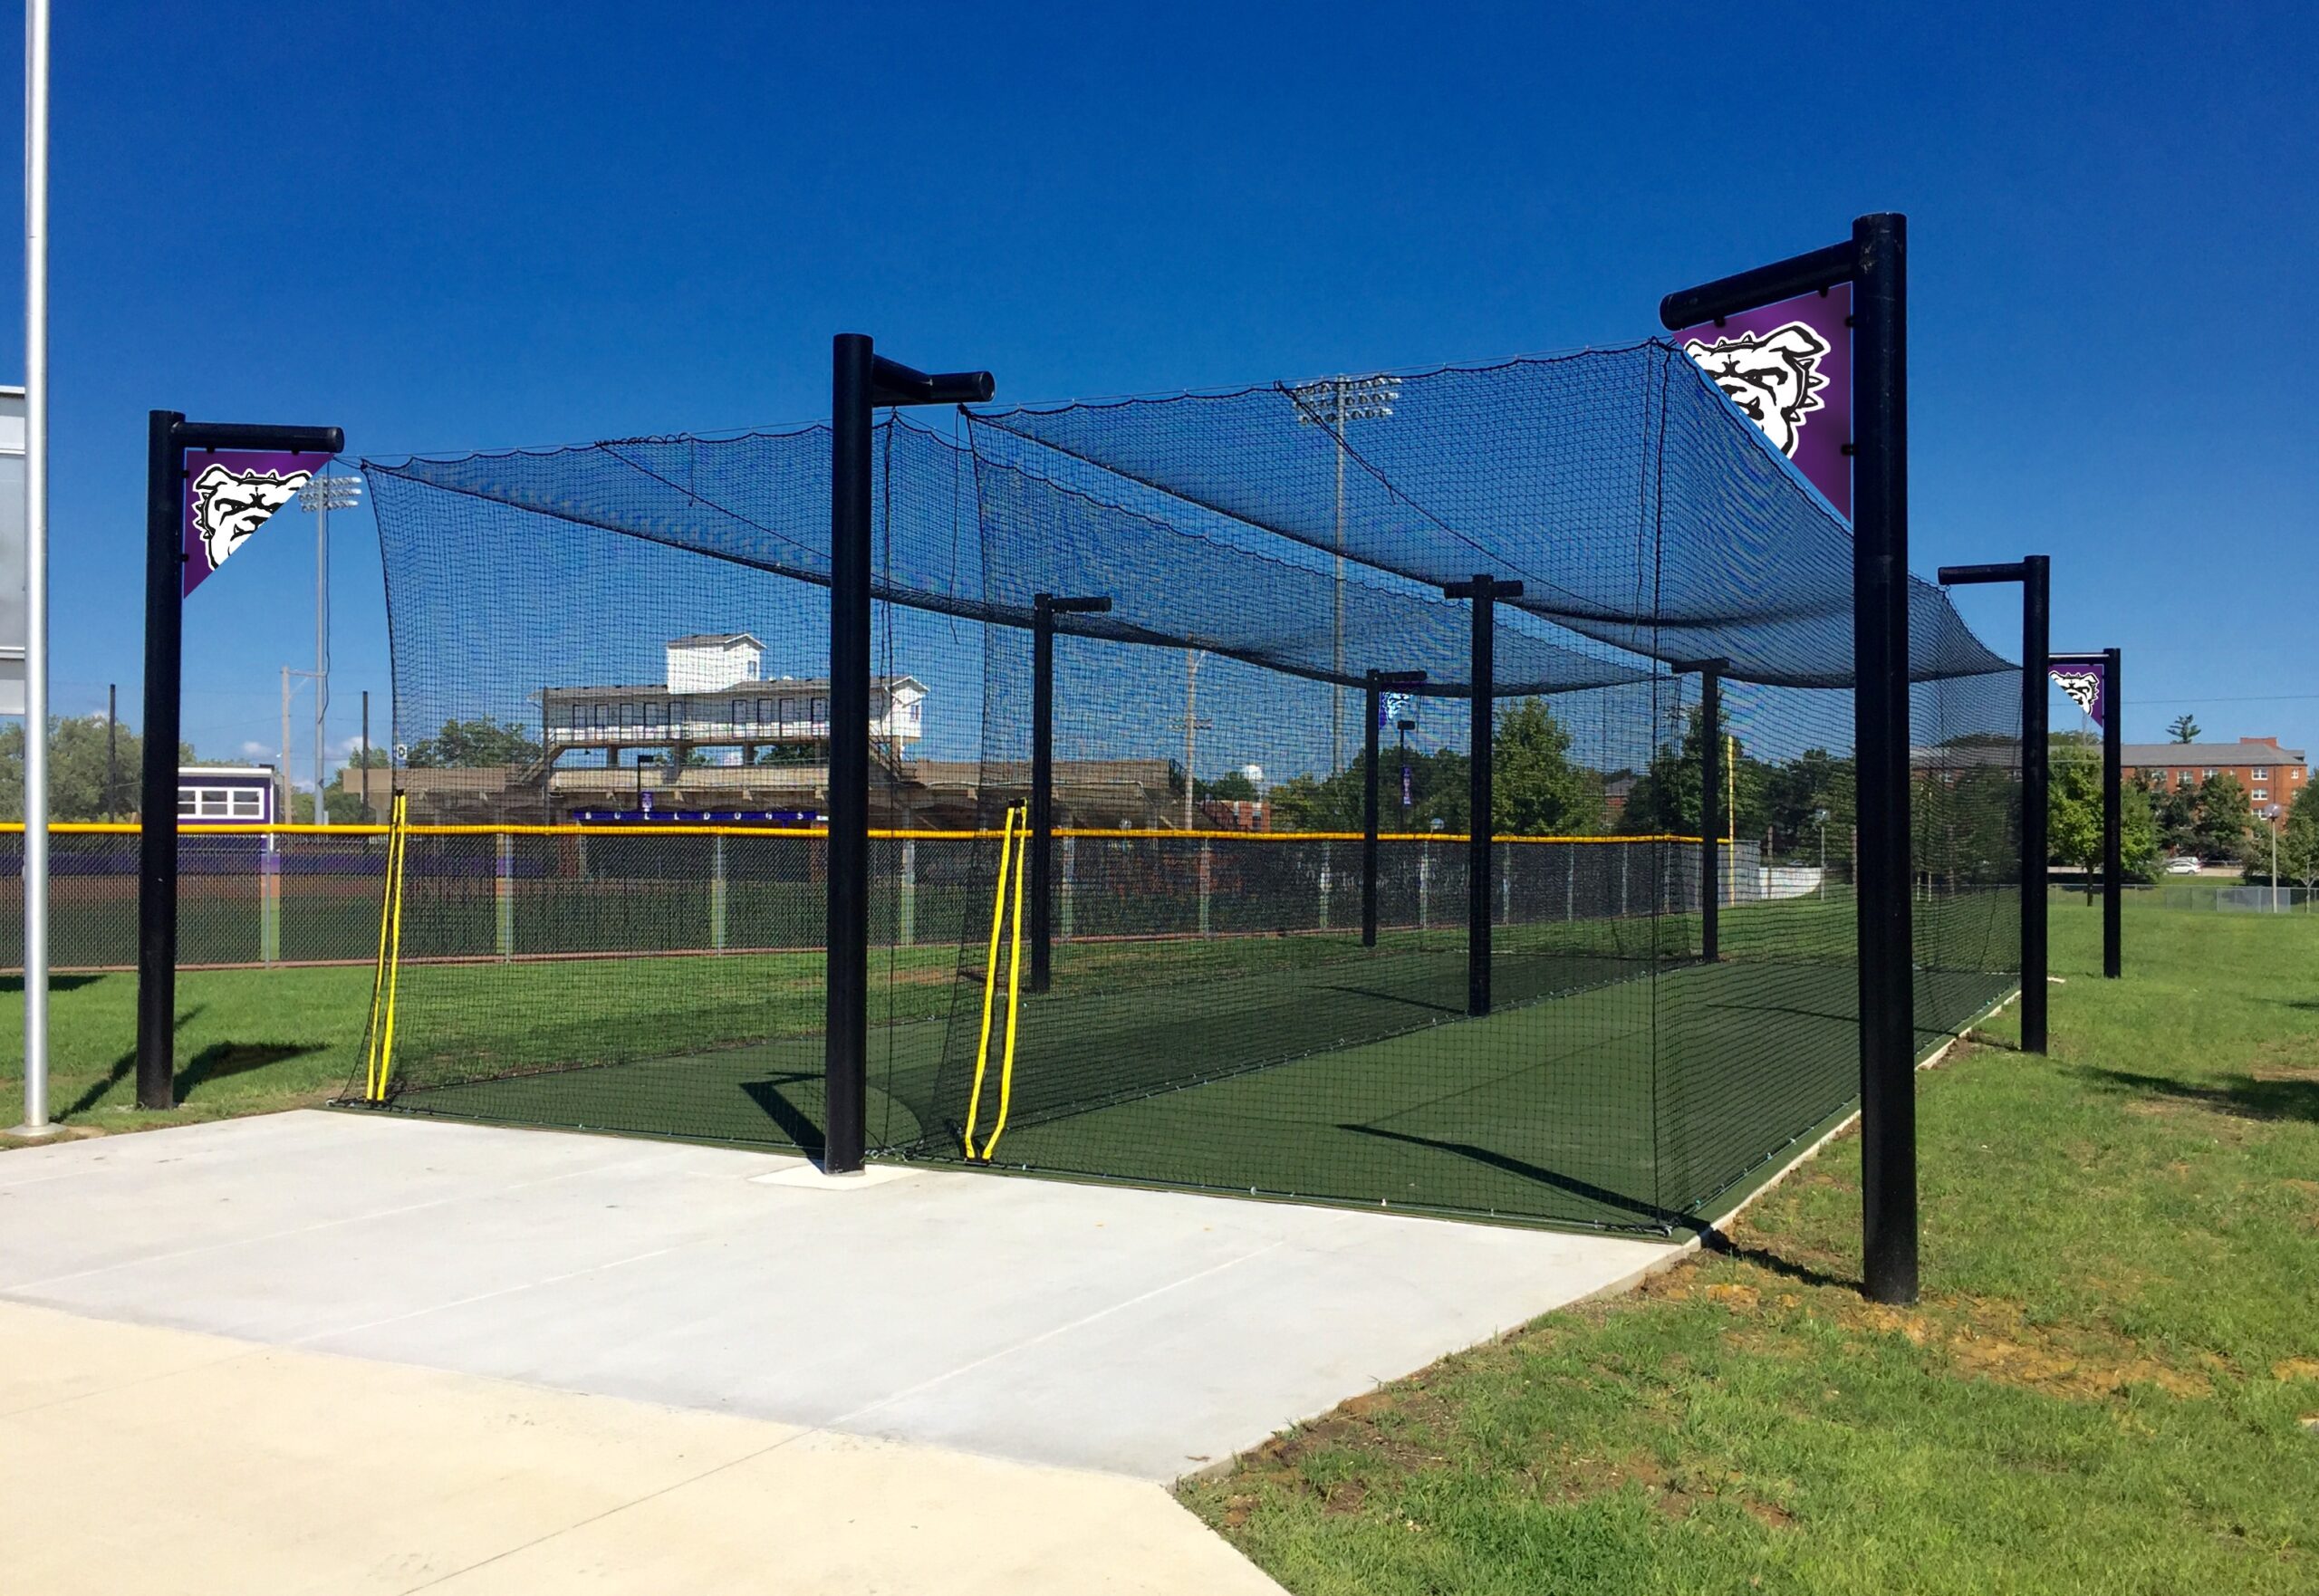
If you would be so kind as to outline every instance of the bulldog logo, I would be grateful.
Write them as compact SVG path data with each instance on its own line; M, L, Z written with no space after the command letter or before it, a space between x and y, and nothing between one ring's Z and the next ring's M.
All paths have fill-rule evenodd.
M2093 716L2102 695L2102 673L2089 670L2057 669L2052 672L2052 680L2087 716Z
M197 529L211 569L217 567L271 515L288 503L312 477L312 472L234 471L221 464L210 464L193 482L193 503Z
M1829 351L1829 343L1806 322L1790 322L1766 334L1746 333L1717 337L1713 342L1689 340L1684 348L1717 384L1790 458L1795 456L1806 416L1823 408L1818 392L1828 381L1818 370L1819 362Z

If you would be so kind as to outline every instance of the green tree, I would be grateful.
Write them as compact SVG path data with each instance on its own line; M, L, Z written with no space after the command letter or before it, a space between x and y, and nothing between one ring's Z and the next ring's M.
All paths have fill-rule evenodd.
M2246 791L2228 772L2219 772L2202 780L2198 789L2198 812L2197 839L2199 853L2211 860L2244 860L2248 858L2248 839L2255 822ZM2264 840L2264 853L2267 855L2267 836Z
M437 736L411 745L406 763L411 768L463 768L524 764L541 756L541 747L521 726L484 716L472 720L447 719Z
M120 819L134 819L140 799L142 738L124 726L119 729L109 797L108 727L103 716L51 719L49 784L51 818L55 821L101 821L110 813ZM24 812L24 727L19 719L0 729L0 818L21 822ZM196 759L191 745L180 745L179 764L191 764Z
M2167 728L2171 741L2177 744L2190 744L2195 742L2203 731L2191 715L2184 714L2175 718Z
M1535 836L1599 833L1606 819L1600 776L1570 762L1571 734L1557 722L1542 699L1527 697L1500 712L1493 736L1492 826L1496 833Z
M2049 778L2048 836L2050 860L2085 870L2089 899L2102 865L2105 820L2102 759L2093 749L2074 744L2054 748ZM2120 815L2121 864L2127 876L2148 880L2156 874L2160 854L2160 831L2150 792L2139 783L2128 782L2122 791Z
M2197 799L2193 790L2184 786L2167 787L2161 774L2145 774L2137 782L2145 791L2153 811L2159 850L2170 856L2195 853L2199 846Z
M2284 822L2279 827L2277 841L2277 870L2282 876L2309 889L2319 886L2319 799L2313 796L2319 792L2319 784L2306 785L2298 793ZM2266 854L2269 842L2265 839Z
M1854 768L1852 759L1836 756L1826 750L1813 747L1791 761L1768 767L1764 783L1765 807L1776 849L1792 853L1814 852L1818 847L1824 812L1826 831L1843 841L1854 822Z

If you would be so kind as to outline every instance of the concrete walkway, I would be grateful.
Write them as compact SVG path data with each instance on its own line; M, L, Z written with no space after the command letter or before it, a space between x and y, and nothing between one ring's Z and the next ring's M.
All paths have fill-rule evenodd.
M1270 1585L1177 1505L1165 1485L1442 1355L1655 1267L1673 1250L1654 1243L941 1170L889 1169L835 1183L794 1158L604 1138L309 1111L21 1149L0 1156L0 1495L17 1525L0 1545L0 1591L1256 1591Z
M1280 1596L1278 1588L1153 1484L678 1409L0 1305L0 1590L52 1596L293 1596L427 1591L466 1596L582 1591L610 1596L941 1592L1069 1596L1091 1591L1163 1596Z

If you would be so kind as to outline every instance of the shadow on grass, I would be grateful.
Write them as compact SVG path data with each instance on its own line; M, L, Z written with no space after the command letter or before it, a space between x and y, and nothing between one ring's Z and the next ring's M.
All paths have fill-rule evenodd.
M1857 1291L1861 1284L1859 1279L1834 1275L1759 1247L1743 1245L1718 1228L1703 1227L1699 1235L1703 1251L1745 1263L1799 1284Z
M51 992L70 991L107 980L107 973L59 974L52 972L48 978L48 987ZM24 978L22 974L0 976L0 995L21 995L24 989Z
M2088 1065L2084 1073L2104 1087L2123 1093L2163 1098L2200 1106L2215 1112L2242 1118L2269 1120L2297 1120L2319 1124L2319 1078L2264 1080L2243 1072L2226 1078L2218 1084L2198 1084L2169 1078Z
M176 1080L176 1094L178 1103L188 1102L207 1083L263 1068L292 1059L323 1051L321 1043L216 1043L201 1050L178 1072Z
M137 1064L137 1050L132 1049L120 1056L106 1072L84 1089L78 1098L57 1115L59 1120L67 1120L92 1110L105 1095L134 1072ZM203 1005L197 1005L178 1014L173 1027L173 1036L203 1012Z

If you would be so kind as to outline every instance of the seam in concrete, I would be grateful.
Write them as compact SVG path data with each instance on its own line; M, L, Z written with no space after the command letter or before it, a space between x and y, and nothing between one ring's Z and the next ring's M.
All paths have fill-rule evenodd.
M828 1421L828 1427L842 1426L972 1371L1139 1304L1277 1250L1284 1243L1275 1242L1153 1288L937 1375L849 1411Z

